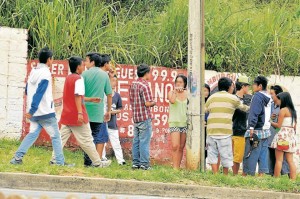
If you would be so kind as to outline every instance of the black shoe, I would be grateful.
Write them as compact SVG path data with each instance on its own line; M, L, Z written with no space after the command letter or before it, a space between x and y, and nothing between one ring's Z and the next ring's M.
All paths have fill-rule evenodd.
M152 167L148 166L141 165L140 168L140 169L145 170L152 170Z
M136 165L132 165L132 169L135 170L140 168L140 166Z

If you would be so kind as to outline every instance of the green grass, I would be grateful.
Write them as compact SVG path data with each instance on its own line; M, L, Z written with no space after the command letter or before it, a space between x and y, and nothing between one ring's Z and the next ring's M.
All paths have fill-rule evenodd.
M132 179L141 181L164 182L176 183L190 185L220 186L221 187L236 187L249 189L272 190L286 192L300 193L300 175L295 182L289 180L287 176L285 176L276 179L268 176L260 177L250 177L232 176L232 173L228 176L223 176L222 174L214 175L210 172L203 173L196 171L183 170L177 171L173 170L170 166L154 165L152 171L132 170L130 164L120 167L114 159L111 166L107 168L85 168L83 165L83 155L81 151L72 152L68 150L63 151L67 162L76 163L74 168L54 166L49 166L49 161L51 157L51 149L44 147L32 147L24 158L23 161L23 165L11 165L9 162L20 143L19 141L2 139L0 142L0 172L15 172L37 174L42 174L68 176L102 177L104 178L119 179Z

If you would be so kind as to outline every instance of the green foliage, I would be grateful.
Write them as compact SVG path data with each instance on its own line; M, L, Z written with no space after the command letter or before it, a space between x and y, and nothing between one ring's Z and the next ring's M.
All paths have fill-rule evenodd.
M252 189L255 190L274 190L278 191L300 193L300 176L294 181L289 180L287 176L283 176L277 179L269 176L259 177L254 177L250 176L246 177L229 175L228 177L221 174L213 175L210 171L203 173L196 171L182 170L178 171L174 170L169 166L154 165L152 171L132 170L131 167L130 160L126 166L119 166L114 158L111 167L98 169L96 168L85 168L83 165L83 155L81 151L72 152L68 150L64 150L64 154L67 162L76 163L75 167L50 166L49 162L52 153L51 148L39 147L31 147L23 160L23 165L11 165L9 162L20 144L20 141L0 139L0 172L16 172L38 174L42 174L70 176L102 177L116 179L131 179L158 182L167 182L185 184L228 187Z
M111 54L117 63L130 64L139 64L143 62L153 65L161 65L169 67L187 67L188 15L188 0L164 0L160 1L150 0L141 1L133 0L84 0L80 1L74 0L65 1L61 0L4 0L0 7L0 25L29 29L29 58L36 58L37 50L46 45L53 49L55 54L55 59L64 59L74 55L84 56L88 51L97 51ZM205 1L206 63L206 69L221 71L240 72L246 73L251 75L264 74L298 75L300 66L300 0L217 0L213 1Z
M207 1L206 7L208 8L206 14L206 36L207 68L222 71L244 72L251 74L274 74L294 75L299 74L300 54L300 33L299 31L300 19L297 15L300 1L281 1L281 5L272 0L270 3L256 4L251 1L225 1L220 0L216 1Z

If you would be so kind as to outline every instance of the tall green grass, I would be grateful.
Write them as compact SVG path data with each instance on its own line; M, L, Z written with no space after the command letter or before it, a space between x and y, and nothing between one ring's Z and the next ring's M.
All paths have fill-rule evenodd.
M292 75L299 74L300 54L300 1L272 1L266 4L258 4L253 1L227 1L220 0L216 1L206 1L206 41L207 63L208 67L213 69L240 72L245 72L253 74L261 73L262 74L268 74L272 73L279 74L287 74Z
M188 0L137 1L131 0L126 1L110 0L69 0L65 1L61 0L3 0L0 4L0 24L13 27L29 29L29 50L28 54L30 58L36 58L37 50L46 45L53 49L56 59L64 59L74 54L83 56L90 51L97 51L111 54L117 63L130 64L138 64L143 62L153 65L172 67L187 67L188 16ZM244 72L250 74L272 74L294 75L299 74L300 62L300 0L215 0L205 2L206 62L206 68L219 71Z

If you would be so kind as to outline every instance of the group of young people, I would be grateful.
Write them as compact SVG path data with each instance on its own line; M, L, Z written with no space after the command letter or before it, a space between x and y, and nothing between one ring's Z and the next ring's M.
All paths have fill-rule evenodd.
M223 166L223 174L227 175L229 168L232 168L233 174L237 175L239 171L241 162L243 163L242 176L255 175L257 164L259 175L268 174L277 177L281 174L288 174L291 179L296 179L296 167L293 159L293 155L296 151L296 132L297 114L290 94L286 92L278 85L271 86L269 90L267 89L268 81L266 77L262 76L257 76L254 80L252 86L253 95L249 94L250 83L248 76L240 76L235 83L230 79L225 77L221 78L218 82L218 91L210 96L210 87L206 84L204 89L206 114L205 119L206 125L205 130L206 136L206 159L208 164L211 165L213 173L218 173L220 164ZM175 89L169 93L168 98L170 102L170 111L169 124L172 142L173 156L173 167L176 169L180 168L181 161L186 138L186 116L187 104L186 77L182 76L178 76L175 81Z
M33 68L30 74L26 85L27 105L27 109L26 118L30 120L30 129L28 134L26 135L10 163L13 164L22 164L22 159L29 149L37 139L43 127L52 140L53 152L52 159L49 164L72 166L74 164L67 164L64 157L63 148L72 132L78 143L84 152L84 166L105 167L110 165L111 161L106 159L105 154L105 144L110 140L118 162L121 166L125 164L122 150L119 139L119 134L117 129L116 116L120 111L122 107L122 101L120 95L114 91L116 86L117 77L111 68L111 63L110 56L106 54L92 53L87 53L85 61L80 57L72 57L68 59L70 72L65 81L63 93L63 108L60 120L61 127L60 129L56 118L53 100L52 89L52 77L49 69L53 61L53 52L47 48L43 48L38 54L39 60L39 64Z
M25 137L11 161L12 164L22 164L22 159L29 149L37 139L42 128L44 128L51 138L53 149L51 164L72 166L65 162L63 148L72 132L84 153L84 166L107 167L112 163L105 156L105 144L110 140L119 165L126 165L120 143L116 115L122 110L122 98L115 90L117 78L112 69L110 55L95 53L87 53L85 61L79 57L72 57L68 59L71 74L66 77L63 94L63 108L60 121L61 126L60 131L55 114L52 92L52 78L49 68L52 64L53 53L47 48L43 48L39 53L39 64L32 69L26 86L27 104L27 112L25 116L30 120L30 131ZM296 141L295 137L297 116L290 94L283 91L279 85L272 86L267 90L268 81L266 77L259 76L254 79L252 87L253 96L249 94L250 81L248 77L240 76L234 85L231 79L224 77L218 81L218 91L210 96L210 87L206 84L204 89L206 113L205 117L206 149L206 162L211 165L213 173L217 173L221 163L225 176L231 166L234 175L238 174L241 162L243 165L243 175L255 175L257 163L259 175L270 174L278 177L280 173L289 175L291 179L296 179L296 167L293 161L293 154L296 150ZM148 81L151 79L150 68L147 64L142 64L137 67L137 79L130 85L129 96L134 126L134 137L132 143L132 169L150 170L150 143L152 132L152 119L151 108L157 104L153 99ZM188 93L187 88L187 77L181 74L175 78L174 89L169 92L167 97L170 103L168 124L171 137L173 162L174 169L179 169L181 164L186 141Z

